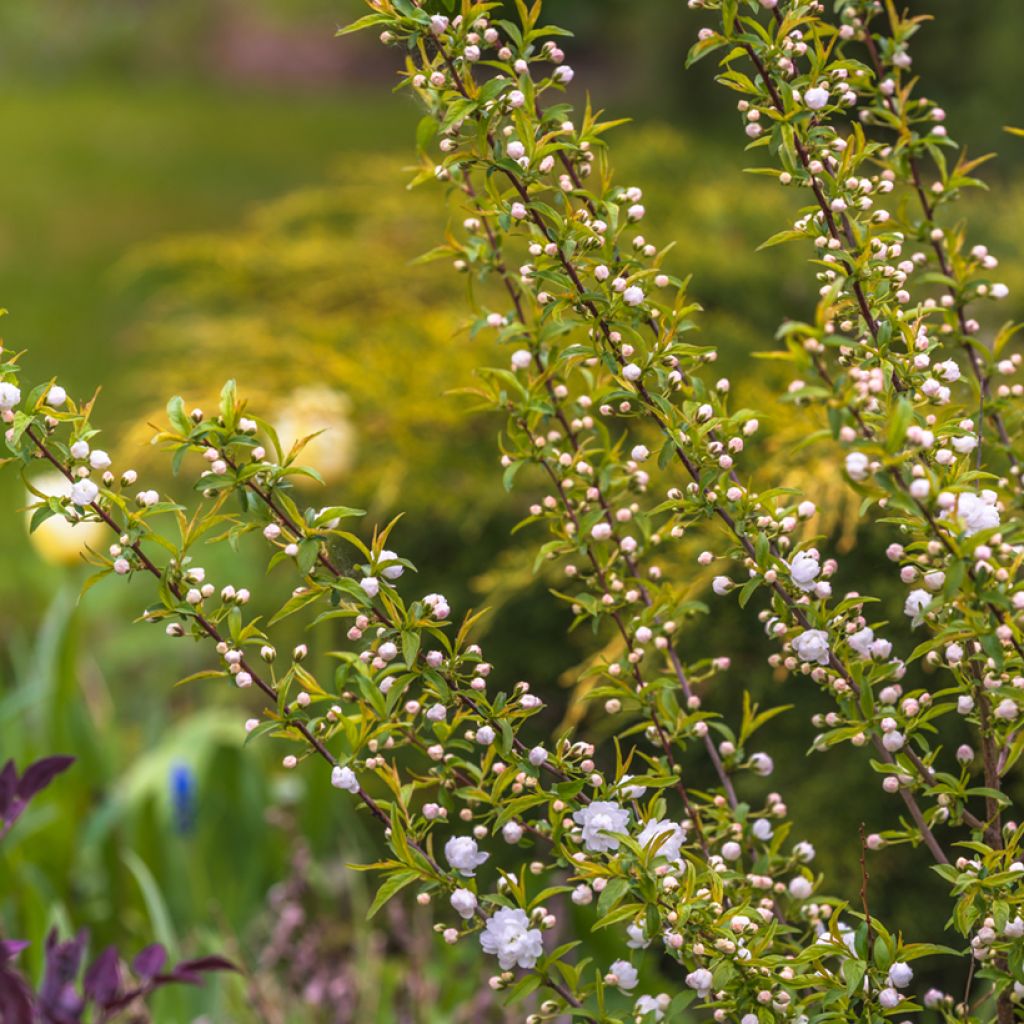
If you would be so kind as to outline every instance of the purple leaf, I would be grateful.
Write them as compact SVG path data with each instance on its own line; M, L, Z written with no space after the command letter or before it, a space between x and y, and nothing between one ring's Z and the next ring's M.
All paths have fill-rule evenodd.
M174 967L174 973L180 972L197 973L222 970L239 971L237 966L225 958L213 955L180 962Z
M0 771L0 819L7 819L17 785L17 774L13 760L8 760Z
M74 988L88 935L85 930L80 931L74 939L63 943L58 941L55 928L47 937L45 951L46 964L43 981L38 996L42 1019L50 1024L73 1024L79 1020L84 1004Z
M115 1014L126 1008L133 1002L141 996L145 995L147 990L142 987L136 987L127 991L105 1007L108 1014Z
M21 951L30 945L30 942L26 940L0 940L0 964L15 959Z
M31 990L26 983L16 972L0 969L0 1020L7 1024L33 1024L34 1016L33 1003Z
M57 755L44 758L32 764L26 769L17 785L16 795L26 802L47 786L55 776L66 770L75 761L73 757L62 755Z
M83 981L83 989L86 997L105 1008L118 999L121 992L122 980L119 956L116 947L109 946L103 950L86 971Z
M195 985L197 986L202 985L203 980L201 975L197 973L192 973L175 969L170 972L157 975L153 980L153 986L154 988L169 984L180 983Z
M152 944L140 951L132 962L132 969L138 976L148 979L157 975L164 965L167 958L167 952L161 944Z

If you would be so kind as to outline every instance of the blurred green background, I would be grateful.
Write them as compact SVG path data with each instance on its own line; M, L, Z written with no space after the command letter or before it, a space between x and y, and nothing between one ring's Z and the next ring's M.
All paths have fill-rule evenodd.
M430 589L448 593L454 608L492 607L482 642L506 679L529 678L564 710L588 638L564 638L565 622L508 532L531 495L501 491L493 442L499 424L469 416L446 394L492 354L464 331L464 285L443 267L408 265L435 242L445 223L437 191L405 192L416 114L407 98L390 95L393 57L369 38L333 39L334 30L361 12L354 0L20 0L0 6L0 196L0 302L11 310L2 332L36 378L56 375L78 395L102 386L103 443L153 487L167 483L145 440L171 392L201 405L229 374L285 430L332 428L312 460L328 477L333 502L366 506L376 521L407 512L394 540ZM503 1018L477 994L481 965L473 950L436 946L426 916L399 903L379 930L363 927L369 880L343 867L370 854L373 839L314 770L285 774L272 747L242 749L239 699L171 685L205 663L203 653L122 625L147 602L141 589L104 584L78 603L80 537L57 533L29 539L19 514L25 491L9 473L0 479L0 760L72 752L80 762L40 799L0 848L0 932L36 939L26 962L39 969L39 940L49 925L92 927L97 942L118 941L129 951L156 937L184 955L216 950L238 959L248 973L198 991L165 993L156 1005L156 1021L453 1021ZM755 254L757 244L793 217L790 195L747 175L730 95L714 86L710 62L684 75L682 61L701 21L679 0L551 0L550 20L576 30L569 57L600 105L636 121L612 137L620 180L644 186L652 233L680 239L673 266L694 273L693 293L707 309L702 326L745 403L764 408L775 438L753 463L769 458L820 501L832 542L847 551L856 537L856 510L813 459L788 455L804 429L774 404L772 381L752 372L749 353L766 348L783 316L804 316L814 298L813 280L795 248ZM1011 0L912 2L939 20L925 30L915 56L929 93L948 107L950 132L973 152L1001 151L988 173L996 195L971 201L972 235L1001 257L1012 296L1024 293L1017 240L1024 225L1023 149L1000 126L1023 121L1024 65L1016 59L1024 8ZM709 702L729 713L744 680L753 679L761 701L799 704L769 731L778 787L840 892L857 886L857 824L881 829L872 777L858 758L835 753L805 770L816 696L772 679L761 634L722 605L686 642L690 657L731 653L734 669ZM891 852L873 868L874 911L941 928L940 912L919 909L934 883L909 854ZM253 563L244 582L268 605L287 581L262 581ZM823 834L818 813L824 804L842 813ZM862 553L882 587L880 548Z

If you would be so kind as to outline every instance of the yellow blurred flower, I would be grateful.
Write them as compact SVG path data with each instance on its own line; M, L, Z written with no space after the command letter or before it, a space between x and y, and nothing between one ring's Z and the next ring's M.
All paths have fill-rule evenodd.
M345 477L354 463L356 452L356 433L350 418L351 404L346 394L329 387L321 385L297 388L286 397L279 408L274 422L285 456L296 442L313 434L317 434L302 450L297 460L298 464L310 467L318 472L327 484ZM297 483L309 478L296 477Z
M106 528L102 523L94 521L84 521L72 524L62 516L52 516L30 534L31 543L44 560L52 564L68 566L80 563L87 547L95 549L102 545ZM70 495L71 483L58 472L51 472L32 478L32 486L38 491L49 496L66 497ZM38 502L37 496L28 491L28 502ZM30 524L34 510L26 512L26 525Z

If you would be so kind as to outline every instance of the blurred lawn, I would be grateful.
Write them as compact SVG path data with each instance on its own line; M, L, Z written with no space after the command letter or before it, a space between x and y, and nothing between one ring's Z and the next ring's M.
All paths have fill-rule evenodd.
M6 213L0 226L0 300L11 309L4 331L13 346L30 349L28 364L34 373L48 373L59 367L76 389L117 386L118 335L137 313L133 296L109 287L111 269L133 246L168 234L232 226L254 202L274 197L294 187L321 179L333 157L370 145L377 150L393 145L406 152L413 114L411 108L377 92L371 96L316 92L258 92L182 84L97 81L44 87L12 84L0 93L0 120L5 141L0 183Z

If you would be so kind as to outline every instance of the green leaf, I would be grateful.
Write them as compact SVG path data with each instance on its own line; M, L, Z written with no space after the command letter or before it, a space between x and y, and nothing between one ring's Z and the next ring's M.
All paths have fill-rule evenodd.
M629 889L629 881L624 878L612 878L606 885L599 897L597 905L597 916L600 918L615 908Z
M367 912L367 920L373 918L380 909L396 894L411 883L418 880L420 876L417 872L410 870L401 870L396 872L388 877L379 888Z
M372 13L364 16L349 25L342 28L336 32L336 36L341 36L357 32L387 22L387 16L381 13Z
M235 416L237 399L236 394L236 384L234 380L230 378L223 386L220 395L220 414L226 427L233 430L235 425Z
M183 397L176 395L169 400L166 407L168 419L174 430L186 437L190 434L193 424L185 409Z
M172 919L157 882L147 865L134 851L127 849L121 853L121 858L138 885L143 897L150 923L150 933L153 939L164 945L173 959L178 959L178 940L173 926Z

